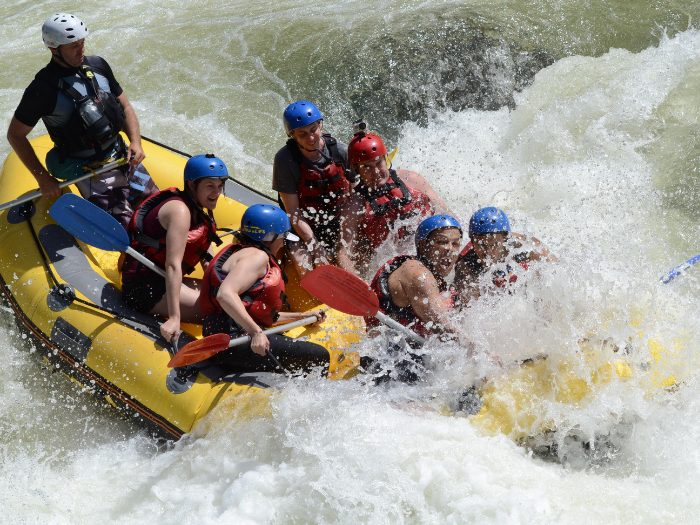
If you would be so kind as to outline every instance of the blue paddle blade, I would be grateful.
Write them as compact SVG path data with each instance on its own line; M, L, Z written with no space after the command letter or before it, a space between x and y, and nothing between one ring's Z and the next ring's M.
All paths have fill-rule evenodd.
M128 234L117 220L108 213L86 200L73 193L67 193L59 198L50 208L49 213L53 219L69 233L84 243L106 251L125 251L130 245Z

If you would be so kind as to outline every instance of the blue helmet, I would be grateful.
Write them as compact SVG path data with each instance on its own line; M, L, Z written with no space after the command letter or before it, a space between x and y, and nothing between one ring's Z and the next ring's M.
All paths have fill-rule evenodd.
M289 218L285 212L276 206L265 204L255 204L246 209L242 217L240 232L256 241L264 241L266 236L270 233L274 233L282 235L291 240L299 240L299 238L291 233L288 233L291 228L291 224Z
M454 217L447 215L435 215L422 221L419 225L415 235L415 239L416 247L423 240L427 238L431 232L437 229L448 227L455 227L459 229L461 238L462 232L462 228L459 222Z
M184 181L194 181L201 178L228 178L228 171L224 162L212 154L202 154L191 157L187 162L184 169Z
M323 116L316 106L311 102L300 100L289 105L285 110L283 114L283 120L286 131L288 135L293 130L313 123L324 118Z
M479 210L472 215L469 225L469 235L487 233L499 233L511 231L509 220L505 213L500 209L493 207L487 207Z

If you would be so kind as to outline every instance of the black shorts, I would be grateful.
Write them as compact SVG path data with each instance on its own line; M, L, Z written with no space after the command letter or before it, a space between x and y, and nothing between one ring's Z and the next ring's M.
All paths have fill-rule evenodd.
M272 334L267 336L270 343L270 351L278 360L283 367L294 373L309 373L315 368L320 368L322 375L327 374L330 358L329 352L321 345L307 341L298 340L279 334ZM250 341L246 344L234 347L215 356L218 365L234 373L259 372L272 372L281 373L269 356L262 356L252 351Z
M309 372L315 368L319 367L324 375L327 373L330 360L330 353L322 346L313 342L299 340L278 334L272 334L267 336L270 343L270 350L283 366L293 372ZM261 372L272 372L281 373L269 356L262 356L252 351L250 342L243 345L233 347L216 355L213 360L217 365L232 373ZM225 333L234 339L248 334L236 322L224 313L222 314L210 314L204 318L203 329L203 336L212 335L216 333Z
M145 276L138 274L123 280L122 285L122 292L125 303L130 307L142 313L148 314L165 295L166 291L166 286L165 279L157 275Z

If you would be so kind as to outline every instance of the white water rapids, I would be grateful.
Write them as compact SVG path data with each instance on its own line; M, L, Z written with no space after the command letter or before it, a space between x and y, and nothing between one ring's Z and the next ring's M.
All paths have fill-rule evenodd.
M507 211L514 230L538 237L563 262L531 271L515 294L485 297L459 318L479 347L510 361L543 352L554 358L575 355L580 337L610 338L620 346L630 345L639 364L650 360L653 348L664 347L667 365L682 386L672 393L651 389L649 375L601 386L593 403L584 407L545 405L541 411L562 429L555 461L538 457L506 436L481 434L467 417L446 415L442 409L460 390L494 368L482 360L472 366L456 348L431 348L439 365L427 385L376 387L357 381L294 380L273 400L271 417L241 418L233 406L222 405L192 434L173 444L162 445L87 396L60 374L52 374L17 333L11 312L0 311L0 524L334 523L485 524L697 523L700 518L700 380L699 267L664 286L659 276L700 252L700 208L697 204L700 114L700 33L671 11L659 14L658 25L680 27L666 35L651 22L629 36L618 27L613 42L596 40L605 27L592 16L589 31L580 30L570 4L547 2L562 18L543 19L546 6L514 3L516 14L499 14L497 2L472 2L473 18L512 36L514 19L539 36L521 47L544 46L559 59L538 72L529 86L512 93L514 103L492 110L438 103L381 130L400 151L395 163L424 175L464 224L478 207L496 205ZM361 85L337 85L354 65L345 58L375 36L359 2L344 2L332 7L296 1L280 5L121 0L106 7L93 0L59 7L82 17L91 29L88 52L106 57L139 115L143 134L190 153L216 152L245 183L269 190L273 153L285 142L279 116L287 103L299 98L317 99L329 129L347 142L350 123L359 107L384 93L363 94ZM25 87L48 58L37 30L56 4L11 0L0 8L5 17L0 32L0 118L5 130ZM438 24L464 16L460 4L386 1L365 8L387 28L413 19ZM388 60L387 107L418 92L392 80L402 67ZM513 70L494 68L483 86L514 86ZM391 110L375 106L376 121L391 122ZM566 437L567 431L594 443L593 451ZM360 351L378 352L377 342L365 341ZM485 50L483 56L501 56L504 46ZM439 42L425 41L426 48L444 52ZM0 157L10 154L8 142L0 142ZM498 12L483 22L490 5ZM532 6L533 20L521 14ZM447 54L435 58L451 66Z

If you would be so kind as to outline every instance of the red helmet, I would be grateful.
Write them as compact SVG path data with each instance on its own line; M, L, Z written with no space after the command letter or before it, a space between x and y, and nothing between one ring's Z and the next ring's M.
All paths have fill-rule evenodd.
M369 161L374 159L380 156L387 155L387 150L381 138L375 135L360 133L352 139L348 147L349 164L352 166L358 163Z

